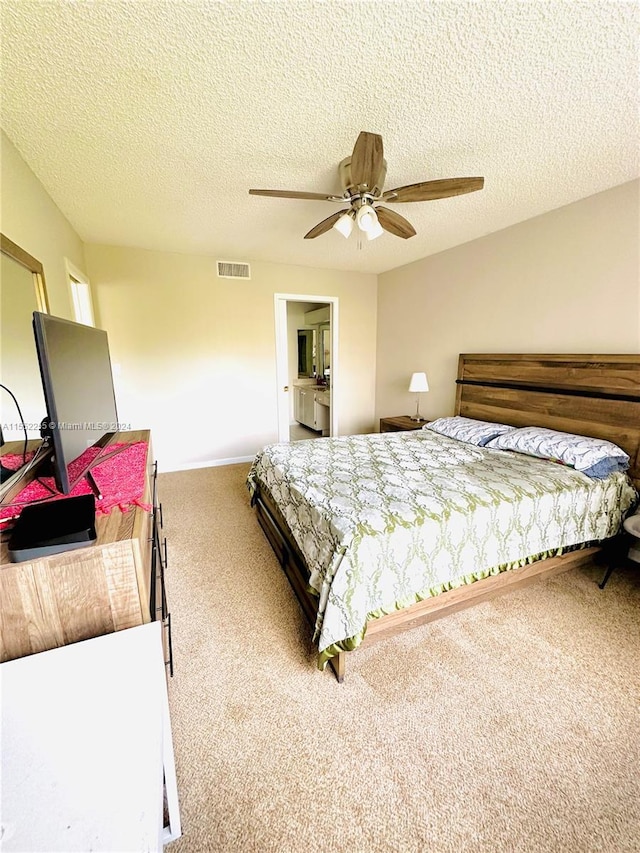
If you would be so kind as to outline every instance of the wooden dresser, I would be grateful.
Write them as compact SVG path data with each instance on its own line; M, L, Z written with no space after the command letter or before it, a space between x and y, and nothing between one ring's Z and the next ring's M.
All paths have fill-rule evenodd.
M5 533L0 549L0 661L7 661L157 620L162 621L165 659L172 675L171 627L164 585L167 552L162 533L162 509L156 489L157 465L152 460L150 433L145 431L119 433L118 441L148 441L144 502L152 506L150 511L135 507L124 513L114 507L109 515L96 517L97 541L92 546L19 563L9 562Z

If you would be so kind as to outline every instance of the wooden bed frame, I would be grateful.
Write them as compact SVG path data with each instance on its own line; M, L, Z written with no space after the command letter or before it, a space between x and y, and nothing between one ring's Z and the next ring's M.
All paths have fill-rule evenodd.
M592 355L466 354L459 357L455 414L521 427L534 425L611 440L630 455L630 476L640 490L640 355ZM360 647L434 620L528 584L542 577L548 577L591 562L600 551L601 547L591 547L533 563L454 589L367 623L366 635ZM258 490L255 500L258 520L281 563L311 625L315 625L317 601L307 590L308 571L304 559L284 519L267 492ZM346 651L329 660L340 683L344 680Z

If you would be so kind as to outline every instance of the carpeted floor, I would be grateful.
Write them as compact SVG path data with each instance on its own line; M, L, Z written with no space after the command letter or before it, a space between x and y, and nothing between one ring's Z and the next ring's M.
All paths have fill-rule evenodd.
M604 591L598 590L601 569L578 569L357 652L348 657L346 682L340 686L329 671L320 674L299 605L255 518L244 484L248 464L161 475L160 486L169 551L167 586L174 636L175 676L169 687L184 837L167 848L172 851L223 851L227 853L432 853L546 851L622 853L640 850L640 566L616 570Z

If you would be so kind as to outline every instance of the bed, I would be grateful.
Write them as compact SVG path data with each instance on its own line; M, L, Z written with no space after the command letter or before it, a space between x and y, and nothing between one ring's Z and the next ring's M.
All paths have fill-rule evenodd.
M256 456L248 480L259 521L281 563L315 632L321 669L329 661L339 681L344 679L347 654L363 645L464 608L530 582L593 561L604 543L618 534L623 518L637 499L636 487L640 484L640 356L530 355L460 355L455 415L521 428L533 425L613 442L629 455L629 470L597 480L555 462L464 442L427 430L322 439L267 447Z

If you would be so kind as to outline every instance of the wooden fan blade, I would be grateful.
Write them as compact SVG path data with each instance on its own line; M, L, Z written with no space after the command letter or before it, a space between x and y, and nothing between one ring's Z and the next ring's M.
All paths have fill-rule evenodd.
M352 183L356 186L364 186L370 190L376 186L383 166L383 143L380 135L362 131L359 135L353 150L350 166Z
M408 185L385 192L382 197L387 203L402 203L432 200L450 197L481 190L484 185L484 177L465 177L448 179L434 180Z
M256 195L280 198L307 199L308 200L325 200L332 201L347 202L348 198L333 195L316 193L280 190L249 189L249 194Z
M407 239L417 234L412 225L403 217L394 211L384 207L379 206L375 208L381 227L388 232L404 239Z
M304 239L312 239L330 230L338 219L344 214L343 210L333 214L322 221L313 228L305 235Z

